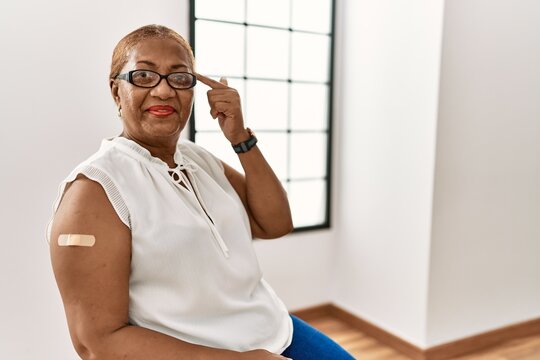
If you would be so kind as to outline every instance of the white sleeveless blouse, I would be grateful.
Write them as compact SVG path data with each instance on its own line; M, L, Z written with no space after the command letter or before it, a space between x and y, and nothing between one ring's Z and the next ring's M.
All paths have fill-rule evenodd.
M218 348L240 351L263 349L279 354L290 345L292 338L292 322L285 306L263 278L253 247L248 216L239 197L227 179L220 161L201 147L189 141L180 140L174 158L177 168L171 170L167 164L133 141L120 137L104 140L99 151L78 166L61 184L58 198L54 206L56 212L66 185L81 174L101 184L120 219L132 232L132 254L129 284L129 319L131 324L151 329L191 343ZM187 180L182 170L189 174Z

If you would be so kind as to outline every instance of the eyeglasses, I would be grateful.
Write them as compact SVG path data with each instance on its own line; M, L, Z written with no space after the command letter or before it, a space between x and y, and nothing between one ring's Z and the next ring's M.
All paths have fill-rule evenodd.
M125 80L136 86L144 88L151 88L155 87L160 83L162 79L166 79L169 86L175 89L188 89L194 87L197 81L195 75L185 72L176 72L164 75L158 73L150 70L133 70L126 73L120 74L115 77L117 79Z

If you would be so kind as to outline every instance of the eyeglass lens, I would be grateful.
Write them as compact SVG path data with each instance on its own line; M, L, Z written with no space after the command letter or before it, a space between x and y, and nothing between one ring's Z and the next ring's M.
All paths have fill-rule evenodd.
M132 81L134 85L142 87L154 87L159 83L161 78L159 74L155 72L147 70L137 70L132 73ZM167 79L170 86L177 89L183 89L190 88L193 83L193 75L189 73L178 72L176 73L172 73L167 75Z

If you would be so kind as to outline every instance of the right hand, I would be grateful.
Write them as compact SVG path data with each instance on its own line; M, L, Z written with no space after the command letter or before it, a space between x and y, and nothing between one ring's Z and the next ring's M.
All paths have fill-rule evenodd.
M242 356L237 359L241 360L292 360L292 359L279 355L270 352L266 350L261 349L255 350L241 353Z

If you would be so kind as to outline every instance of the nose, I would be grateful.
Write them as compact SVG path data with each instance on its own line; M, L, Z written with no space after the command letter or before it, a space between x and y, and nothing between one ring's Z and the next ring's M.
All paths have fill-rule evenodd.
M168 83L165 78L162 78L159 83L155 87L151 89L150 95L156 97L160 98L161 100L165 100L175 96L175 91Z

